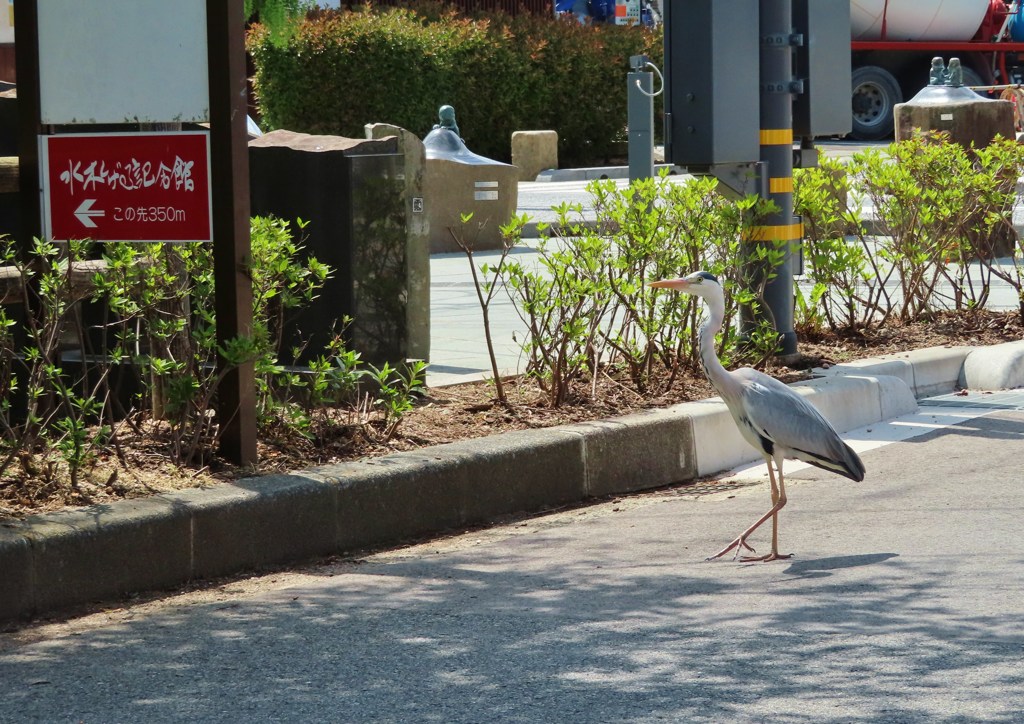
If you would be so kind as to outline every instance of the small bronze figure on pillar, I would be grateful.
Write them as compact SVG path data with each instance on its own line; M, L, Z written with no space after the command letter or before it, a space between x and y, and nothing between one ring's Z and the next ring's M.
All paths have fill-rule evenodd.
M461 135L456 121L454 108L449 105L444 105L439 108L438 114L439 118L439 123L433 126L434 129L444 128L452 131L461 138Z
M929 77L929 85L934 86L947 86L957 88L963 86L963 69L960 59L955 57L950 59L948 69L941 57L936 57L932 59Z

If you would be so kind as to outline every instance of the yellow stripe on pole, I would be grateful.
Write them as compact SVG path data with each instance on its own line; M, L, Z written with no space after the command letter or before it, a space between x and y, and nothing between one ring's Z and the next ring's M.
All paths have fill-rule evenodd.
M744 234L744 239L750 241L788 241L801 239L803 236L803 224L800 223L785 225L761 225L752 227L748 232Z
M769 189L770 193L793 193L793 181L792 177L771 177L769 180Z
M793 133L792 129L760 129L760 145L793 145Z

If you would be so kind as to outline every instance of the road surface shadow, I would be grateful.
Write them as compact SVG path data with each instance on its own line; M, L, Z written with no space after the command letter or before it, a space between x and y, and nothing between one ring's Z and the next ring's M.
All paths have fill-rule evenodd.
M899 555L895 553L879 553L873 554L828 557L812 560L793 561L782 573L809 578L820 578L832 575L831 571L866 566L881 563Z

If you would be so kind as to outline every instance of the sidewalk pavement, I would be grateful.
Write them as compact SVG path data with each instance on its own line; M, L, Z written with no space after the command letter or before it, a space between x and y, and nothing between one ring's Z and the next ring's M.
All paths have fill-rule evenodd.
M115 598L138 591L174 588L194 579L215 577L337 553L391 545L417 537L586 500L686 482L734 468L758 456L741 438L721 401L707 400L605 421L506 434L363 461L238 481L234 484L45 515L0 525L0 620ZM844 432L916 411L919 398L951 393L957 385L975 388L996 380L1009 386L1024 386L1024 343L996 348L938 348L832 368L799 388ZM490 373L477 302L465 256L449 253L432 257L431 307L432 347L428 384L435 385L478 379ZM524 329L510 302L498 295L491 313L501 368L514 372L520 365L518 342ZM518 254L536 254L527 246Z

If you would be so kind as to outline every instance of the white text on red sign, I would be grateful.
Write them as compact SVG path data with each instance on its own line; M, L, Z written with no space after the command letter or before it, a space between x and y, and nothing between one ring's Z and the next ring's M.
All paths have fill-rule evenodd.
M154 167L154 161L140 161L134 158L123 162L116 162L109 171L105 161L92 161L87 164L80 162L69 162L67 169L60 174L60 180L69 187L69 192L74 195L77 183L80 191L89 192L99 186L104 186L132 191L149 188L156 185L165 190L170 190L172 183L175 190L194 191L194 182L192 178L193 161L185 161L176 155L170 166L159 160Z

